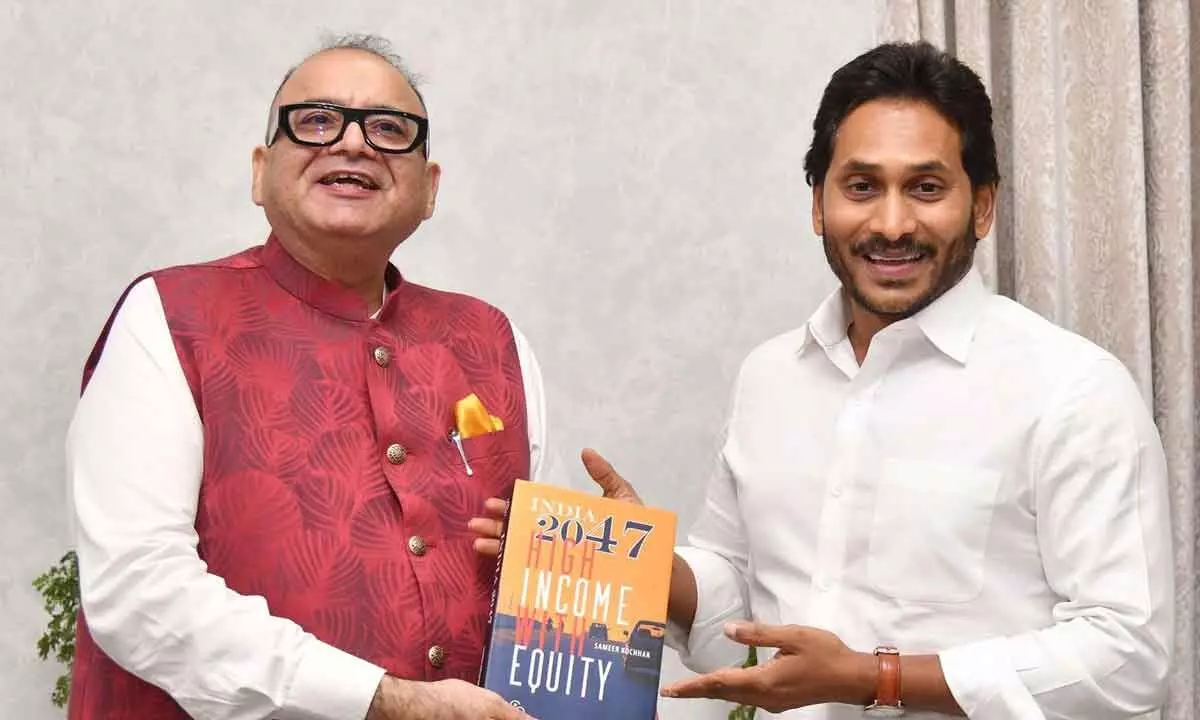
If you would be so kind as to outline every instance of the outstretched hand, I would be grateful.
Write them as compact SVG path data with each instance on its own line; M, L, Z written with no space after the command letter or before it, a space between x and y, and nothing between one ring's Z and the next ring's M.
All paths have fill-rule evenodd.
M747 646L779 648L777 654L765 663L747 668L728 668L697 676L665 687L661 695L676 698L712 698L760 708L775 713L820 703L871 702L866 696L874 686L872 657L850 650L835 634L818 628L797 626L773 626L754 623L735 623L726 627L726 634L732 639Z

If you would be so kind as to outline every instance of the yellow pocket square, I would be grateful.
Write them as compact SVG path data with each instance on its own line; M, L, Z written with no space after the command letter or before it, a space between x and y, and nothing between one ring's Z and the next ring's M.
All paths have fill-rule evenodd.
M474 392L455 403L455 422L459 437L465 439L498 431L503 430L504 426L500 418L490 414L482 402Z

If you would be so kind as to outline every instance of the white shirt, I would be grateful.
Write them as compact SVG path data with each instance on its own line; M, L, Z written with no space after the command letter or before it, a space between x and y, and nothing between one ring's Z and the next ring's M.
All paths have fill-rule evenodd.
M804 327L774 338L751 352L739 372L722 453L699 520L680 554L697 575L699 609L689 636L672 626L669 639L690 668L703 671L744 661L746 650L721 636L724 621L742 619L827 628L858 652L889 643L910 654L938 653L950 690L969 717L981 720L1060 718L1099 720L1145 714L1162 703L1172 645L1172 553L1165 456L1149 410L1126 369L1109 353L1003 297L990 294L975 271L915 317L892 324L874 336L860 368L846 334L848 321L840 290L829 297ZM824 705L784 712L783 718L861 718L859 707Z
M168 692L191 716L207 720L294 719L301 720L362 720L385 670L320 641L289 620L271 616L263 598L241 595L227 588L222 579L209 573L196 552L198 537L194 526L202 471L203 437L201 422L173 344L157 289L151 278L134 286L116 317L100 361L78 405L68 433L67 459L83 609L96 644L125 669ZM524 383L533 480L539 479L545 448L545 404L540 369L526 339L513 327Z

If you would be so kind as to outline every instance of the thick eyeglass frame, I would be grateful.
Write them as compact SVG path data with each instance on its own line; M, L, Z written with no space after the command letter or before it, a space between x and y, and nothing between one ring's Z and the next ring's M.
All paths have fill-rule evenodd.
M428 135L428 119L419 115L398 110L386 109L361 109L320 102L303 102L279 106L276 121L276 127L268 141L268 147L278 139L279 130L283 131L294 144L310 147L328 147L341 141L348 127L352 124L358 124L364 139L369 146L379 152L387 154L403 154L410 153L420 147L424 155L429 156L426 142ZM289 115L292 111L300 109L321 109L339 113L343 118L340 130L333 138L323 141L311 141L299 139L290 124ZM365 125L366 117L379 115L399 117L411 120L417 124L417 131L412 143L405 149L383 148L373 142Z

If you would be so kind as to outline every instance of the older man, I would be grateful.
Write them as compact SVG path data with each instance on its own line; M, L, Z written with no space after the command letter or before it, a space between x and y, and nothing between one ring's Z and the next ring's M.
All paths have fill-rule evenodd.
M67 442L83 602L68 716L73 720L157 720L171 718L376 720L521 717L497 696L474 686L484 643L494 562L475 552L469 521L485 512L485 498L509 496L515 478L536 477L544 443L542 387L538 368L525 340L500 311L472 298L418 286L404 279L388 258L434 211L440 168L428 159L429 126L423 100L386 44L371 37L345 39L309 57L283 80L272 106L266 144L253 151L253 198L264 210L272 231L264 244L220 260L154 271L133 283L119 303L86 365L83 391Z
M672 579L670 641L693 669L714 671L663 690L668 696L726 698L799 719L963 715L980 720L1127 718L1155 710L1163 700L1172 645L1171 532L1164 453L1146 402L1122 364L1098 346L987 290L972 263L977 242L990 231L999 180L989 100L980 79L963 64L927 44L887 44L867 52L836 71L822 98L805 167L813 189L812 220L840 286L801 327L765 342L747 357L736 382L724 446L689 546L679 550ZM608 494L636 501L636 494L600 457L588 454L586 464ZM751 669L727 668L747 657L744 645L763 647L763 664Z

